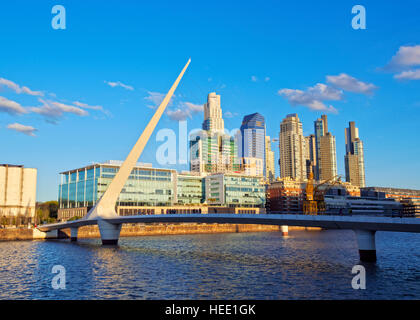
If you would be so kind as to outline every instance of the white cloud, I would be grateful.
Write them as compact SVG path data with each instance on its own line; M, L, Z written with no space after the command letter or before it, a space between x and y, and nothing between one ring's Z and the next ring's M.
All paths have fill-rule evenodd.
M357 93L366 94L368 95L373 94L373 91L378 88L374 84L363 82L359 80L344 73L339 74L341 75L335 76L327 76L327 82L338 88L342 89L346 91Z
M187 119L187 118L191 118L195 114L203 111L203 105L195 104L194 104L190 102L181 102L179 106L176 110L168 110L166 113L171 120L178 121L183 121Z
M87 111L80 108L72 105L68 105L61 103L48 100L38 99L44 105L40 107L33 107L29 109L33 112L40 114L50 118L57 118L61 117L65 113L70 113L81 116L86 116L90 114Z
M128 90L133 91L134 89L133 87L125 84L119 81L115 82L107 81L103 81L107 84L112 87L118 87L118 86Z
M157 107L163 100L165 96L165 94L164 93L154 92L148 91L148 96L143 99L150 101L153 104L148 106L148 107L153 109Z
M169 110L166 112L168 116L171 120L178 121L183 121L187 119L187 118L191 118L191 114L186 110L185 109L183 110L179 108L173 111L171 110Z
M93 106L88 105L88 104L77 101L74 101L73 103L74 105L79 107L85 109L95 110L103 112L105 115L109 116L112 114L109 111L104 109L103 107L99 105Z
M193 113L203 112L204 109L203 105L199 104L195 104L188 102L184 102L184 105Z
M34 132L38 130L37 129L31 126L28 126L17 123L12 123L14 124L9 124L7 127L8 129L17 131L18 132L23 133L30 136L35 136Z
M229 118L233 118L238 116L239 114L235 112L236 113L233 113L229 111L228 111L224 113L224 117Z
M413 46L401 46L391 60L382 70L394 72L394 78L400 80L420 80L420 69L414 67L420 66L420 45Z
M167 95L164 93L148 91L148 96L143 99L150 101L152 104L147 106L148 108L155 109L159 106L165 97ZM176 95L174 94L168 104L168 106L171 106Z
M286 98L291 105L294 106L300 105L309 107L309 109L314 110L326 111L335 113L338 111L332 106L326 106L322 101L337 101L342 100L343 95L342 91L337 89L333 88L321 83L317 83L314 87L310 87L305 91L295 89L282 89L278 91L278 94Z
M103 111L103 107L98 105L99 106L91 106L85 103L79 102L80 101L77 101L73 102L74 105L82 108L94 110L98 110Z
M14 91L18 94L20 94L22 93L34 96L42 96L44 95L43 92L39 91L33 91L27 87L25 86L21 87L17 84L10 80L4 78L0 78L0 86L5 86Z
M408 67L420 65L420 45L415 45L417 46L401 46L396 54L392 58L390 63L389 64L390 67Z
M416 69L414 70L404 71L398 74L394 75L394 79L395 78L399 80L420 80L420 69Z
M23 114L29 112L24 108L18 103L14 101L6 99L6 98L0 96L0 112L5 112L11 114Z

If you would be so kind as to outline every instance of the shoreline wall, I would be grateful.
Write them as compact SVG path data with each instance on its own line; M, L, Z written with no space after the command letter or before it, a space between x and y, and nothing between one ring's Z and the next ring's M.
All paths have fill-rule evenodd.
M224 233L260 232L281 232L281 226L244 224L211 224L189 223L181 223L177 224L124 224L121 230L120 237L150 236L163 235L201 234ZM28 240L43 239L47 238L46 233L42 232L36 229L15 228L17 229L0 229L0 241ZM97 225L79 227L78 238L100 238L100 234ZM70 229L61 229L57 235L59 239L65 239L70 237ZM320 230L320 228L290 227L289 225L289 230ZM53 238L58 238L54 236Z

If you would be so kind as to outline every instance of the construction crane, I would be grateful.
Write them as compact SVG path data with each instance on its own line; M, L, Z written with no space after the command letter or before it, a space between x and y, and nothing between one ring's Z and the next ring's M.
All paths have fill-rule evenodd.
M317 215L325 213L326 208L324 198L325 193L331 188L336 185L340 185L342 184L340 175L337 175L315 186L314 185L313 173L312 170L309 174L308 181L306 187L306 194L305 199L303 202L303 211L305 215ZM321 187L327 185L324 189Z

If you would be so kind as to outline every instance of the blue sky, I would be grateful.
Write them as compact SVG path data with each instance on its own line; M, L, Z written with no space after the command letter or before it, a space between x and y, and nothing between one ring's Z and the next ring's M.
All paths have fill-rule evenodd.
M227 129L238 128L244 115L259 111L266 118L268 135L277 138L281 121L288 113L298 113L306 135L313 132L313 121L324 113L328 114L330 131L336 136L338 172L344 174L344 129L350 121L355 121L365 146L366 177L368 185L420 188L418 127L420 123L420 82L419 78L420 56L420 2L416 1L261 1L212 1L24 1L2 2L0 8L0 163L12 163L38 168L37 201L57 199L58 172L110 159L124 159L155 110L150 108L159 94L167 91L189 57L193 60L176 93L176 97L155 129L171 128L178 131L178 123L170 117L187 116L188 129L200 128L203 118L202 112L193 112L195 106L205 103L207 93L214 91L220 94ZM66 30L54 30L51 26L51 8L58 3L66 8ZM367 30L353 30L351 9L357 3L366 7ZM139 161L156 163L155 156L159 144L154 134ZM278 160L278 146L273 146ZM179 166L175 168L186 170L187 166Z

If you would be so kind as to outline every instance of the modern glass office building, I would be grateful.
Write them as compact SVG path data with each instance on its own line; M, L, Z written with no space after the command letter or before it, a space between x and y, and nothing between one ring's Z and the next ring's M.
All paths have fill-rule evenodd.
M187 174L177 174L177 185L176 183L177 188L175 193L176 195L176 203L181 205L190 204L200 205L203 201L204 177L198 176Z
M262 177L255 177L231 174L215 174L210 176L206 177L205 181L206 189L206 201L208 205L225 205L229 207L233 207L238 206L246 208L248 207L257 208L262 208L265 206L266 192L265 194L266 189Z
M118 170L121 163L116 161L110 161L105 163L93 165L60 173L61 178L61 182L59 186L59 200L60 208L68 208L89 207L93 206L102 195L112 180ZM117 206L167 206L173 204L175 200L174 189L174 170L164 169L158 169L140 164L134 168L121 193L118 199Z
M263 171L263 175L266 176L266 172L265 163L266 159L265 152L265 145L266 135L265 120L263 116L258 113L253 113L255 114L246 115L243 119L240 129L241 136L239 140L240 145L238 149L240 158L255 158L262 159L263 166L261 168Z
M242 212L242 208L255 208L254 212L261 212L260 208L264 208L265 200L265 185L260 184L262 177L253 177L236 174L229 175L221 174L214 174L205 176L190 172L183 172L179 173L175 170L154 168L149 164L138 164L132 171L116 203L116 212L121 215L168 213L208 213L212 205L211 212L215 212L217 206L223 212ZM83 217L104 193L121 165L121 161L110 161L103 163L93 164L82 168L66 171L60 174L61 180L59 186L59 220L65 220L74 217ZM210 196L209 190L214 195L213 187L221 187L216 201L206 201ZM230 211L225 208L235 208ZM206 190L209 184L210 189Z

